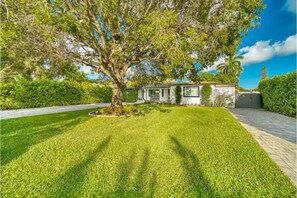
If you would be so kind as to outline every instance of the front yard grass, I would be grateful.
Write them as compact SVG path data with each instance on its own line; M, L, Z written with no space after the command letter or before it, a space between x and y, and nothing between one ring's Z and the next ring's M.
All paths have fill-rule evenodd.
M253 138L230 114L226 109L218 108L171 106L142 105L138 107L147 113L143 116L111 118L87 117L88 110L31 117L5 120L1 121L1 160L2 184L1 197L296 197L296 189L287 178L256 142Z

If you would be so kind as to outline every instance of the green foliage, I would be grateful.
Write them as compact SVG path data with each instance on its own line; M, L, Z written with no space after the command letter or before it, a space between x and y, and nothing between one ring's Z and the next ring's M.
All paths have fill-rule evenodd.
M237 84L238 82L238 78L236 76L232 75L228 75L221 72L220 72L216 74L215 77L215 82L231 84Z
M247 89L243 87L238 86L236 89L237 92L248 92L252 90L248 89ZM254 90L253 89L253 91L254 91Z
M200 77L201 79L201 81L208 82L214 82L215 80L215 75L211 73L207 72L203 72Z
M78 70L76 66L74 66L75 61L72 60L69 52L65 53L63 49L68 48L64 46L65 38L63 34L57 33L55 29L46 25L37 22L37 19L34 13L38 11L37 2L26 0L19 1L5 0L5 4L1 4L1 16L0 37L1 63L0 76L1 80L6 82L13 76L19 75L27 79L46 77L52 79L63 76L63 77L74 70L78 74Z
M225 58L225 62L218 65L217 67L217 71L224 74L228 76L232 76L239 77L241 73L243 70L241 66L241 64L240 60L244 59L243 58L243 56L229 55L231 56L229 56Z
M123 91L125 87L124 78L129 68L138 66L144 63L149 64L160 72L155 75L149 75L154 82L170 78L186 77L194 81L198 81L197 73L213 63L221 53L229 55L235 52L243 37L249 29L255 27L261 11L264 7L263 0L255 0L247 2L246 0L230 1L219 3L215 0L206 0L202 1L184 0L171 1L161 0L147 1L131 0L127 1L111 0L90 0L86 1L56 0L47 1L33 0L16 1L12 0L5 0L5 4L1 4L1 33L0 38L3 57L1 73L8 77L16 72L29 79L33 74L38 77L63 75L67 68L74 64L90 66L95 71L100 72L107 76ZM114 96L113 103L120 106L122 97ZM137 86L149 78L135 78ZM50 71L44 67L45 60L50 60ZM196 68L193 63L199 63L200 67ZM78 52L82 49L86 49L86 53Z
M268 76L267 68L265 65L263 68L262 66L261 75L261 80L266 79L264 78L268 78Z
M138 90L136 89L128 89L124 91L123 96L123 101L126 102L136 102L138 99Z
M286 115L292 116L296 116L296 72L292 72L281 76L276 76L270 79L265 79L261 80L258 87L262 97L264 109Z
M182 94L182 90L180 85L177 85L175 91L175 96L176 102L175 100L176 104L180 104L181 102Z
M1 120L1 197L5 198L24 197L77 197L81 198L98 197L125 197L129 198L158 197L188 197L215 198L220 197L257 198L261 197L290 198L296 197L296 188L255 140L226 109L208 107L148 105L137 105L138 110L153 109L144 116L132 116L128 118L91 118L86 114L92 110L87 110L20 118L15 119Z
M1 91L1 96L0 100L1 104L1 109L29 108L36 107L56 106L61 105L84 104L90 103L105 102L110 102L112 93L111 87L100 87L92 84L88 82L62 81L60 82L46 79L42 79L34 81L29 81L22 79L22 80L12 83L3 84L3 88Z
M206 84L205 86L204 84L201 90L201 97L202 95L201 103L205 106L211 106L211 101L210 96L212 92L212 89L210 85Z

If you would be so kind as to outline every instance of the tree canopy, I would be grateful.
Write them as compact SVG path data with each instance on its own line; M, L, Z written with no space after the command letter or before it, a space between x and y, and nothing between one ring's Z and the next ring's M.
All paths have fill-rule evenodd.
M174 79L184 77L195 80L198 72L210 65L222 54L233 55L243 36L247 33L249 28L255 27L261 10L264 6L262 0L107 0L79 0L73 1L67 0L33 1L36 21L43 26L44 30L53 29L53 38L60 37L64 42L55 53L63 57L70 57L73 62L91 67L94 71L103 73L110 78L113 83L114 89L112 105L116 107L121 106L122 93L125 88L124 78L130 68L141 66L148 63L158 71L158 75L162 75ZM40 45L40 49L45 48Z
M1 29L0 33L1 49L1 80L8 81L15 76L19 76L28 79L43 77L53 79L62 77L71 76L75 78L79 78L84 77L78 72L79 68L72 61L70 57L63 54L59 51L61 47L64 43L63 38L56 29L48 25L38 23L38 19L34 13L37 8L34 1L18 1L6 0L1 5Z
M264 78L268 78L268 76L267 67L265 66L263 66L261 70L261 80L266 79Z

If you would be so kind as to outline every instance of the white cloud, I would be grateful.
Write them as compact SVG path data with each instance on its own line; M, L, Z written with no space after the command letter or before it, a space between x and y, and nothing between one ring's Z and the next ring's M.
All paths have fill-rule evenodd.
M296 0L287 0L282 9L286 10L295 14L296 14Z
M284 41L278 41L271 45L270 40L266 41L258 41L255 45L251 46L245 47L239 50L239 54L243 55L244 59L242 60L242 64L243 66L255 63L263 62L272 58L275 56L283 56L292 54L296 53L296 47L297 35L293 35L289 37Z
M92 73L91 68L91 67L83 65L84 66L80 66L80 70L78 71L86 73L87 74L91 74Z
M263 62L272 58L276 56L284 56L292 54L297 53L296 50L297 34L295 35L290 36L284 41L279 41L272 44L270 44L271 40L265 41L260 41L256 42L253 46L248 46L240 49L239 51L239 55L241 55L245 58L241 61L243 67L251 64ZM224 62L224 57L220 57L213 65L203 71L212 71L216 70L217 65Z
M220 57L216 60L218 61L215 61L213 65L209 67L204 69L203 72L212 71L216 70L217 65L222 64L220 63L224 63L224 61L225 57Z

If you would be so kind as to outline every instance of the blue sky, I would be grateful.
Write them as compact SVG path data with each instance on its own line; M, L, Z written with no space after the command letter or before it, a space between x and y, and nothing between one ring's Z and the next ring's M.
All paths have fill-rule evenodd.
M249 34L244 38L238 52L243 54L246 60L242 63L244 71L240 77L240 86L247 88L256 88L260 79L261 68L266 65L269 77L272 77L276 75L280 75L297 70L296 69L296 0L267 0L263 2L266 4L266 9L262 11L260 20L261 26L255 29L250 30Z
M248 35L244 37L242 43L239 47L238 53L244 56L244 60L241 62L244 70L240 77L239 85L248 89L256 88L260 79L261 69L265 65L267 68L269 77L272 77L276 75L280 75L297 70L296 69L296 0L264 0L266 7L262 12L260 22L262 26L250 30ZM224 58L220 58L212 67L206 70L213 72L215 71L216 65L222 62ZM97 74L88 74L89 78L97 78Z

